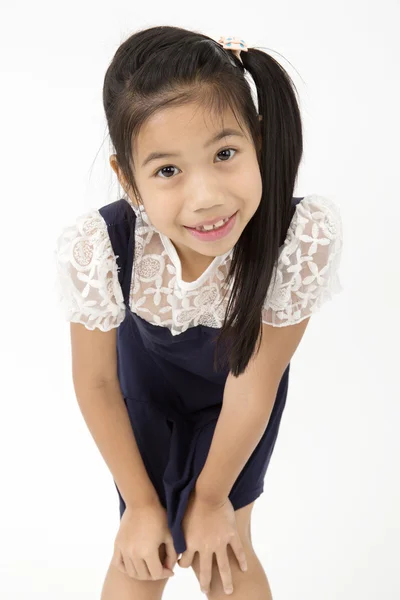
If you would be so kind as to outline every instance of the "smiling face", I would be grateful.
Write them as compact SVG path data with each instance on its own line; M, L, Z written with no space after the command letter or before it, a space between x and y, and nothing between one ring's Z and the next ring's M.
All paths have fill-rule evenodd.
M230 109L223 114L222 127L220 118L214 119L195 104L189 104L184 106L166 108L152 115L142 127L133 147L134 174L137 187L146 212L152 225L170 239L177 251L182 264L206 267L216 256L224 254L234 246L243 230L258 208L262 192L262 182L255 148L249 133L242 131ZM186 227L192 227L201 222L220 217L230 216L237 212L233 228L226 236L214 241L203 241L194 237ZM109 161L119 177L119 171L113 155ZM222 129L231 134L212 141ZM155 157L156 153L164 153L165 157ZM135 199L129 194L130 200L136 204ZM119 181L125 190L123 180Z

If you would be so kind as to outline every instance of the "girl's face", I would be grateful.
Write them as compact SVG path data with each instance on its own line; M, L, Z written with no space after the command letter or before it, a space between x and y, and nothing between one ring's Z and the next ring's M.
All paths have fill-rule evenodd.
M255 148L249 134L244 134L239 127L233 114L229 109L223 116L224 129L235 130L217 140L212 140L221 130L220 119L213 119L194 103L181 107L171 107L158 111L143 126L135 142L133 151L135 181L146 212L152 225L170 239L177 251L183 267L194 274L197 269L204 270L216 256L221 255L233 248L243 230L258 208L262 192L262 182ZM230 216L237 212L234 226L225 237L214 241L203 241L196 238L185 228L219 217ZM150 157L154 153L164 153L164 157ZM133 203L137 203L134 197L129 196Z

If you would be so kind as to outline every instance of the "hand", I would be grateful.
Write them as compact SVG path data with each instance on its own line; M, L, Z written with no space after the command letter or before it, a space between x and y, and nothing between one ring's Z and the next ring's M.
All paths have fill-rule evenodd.
M138 507L127 506L122 516L119 529L114 544L114 554L111 562L122 572L133 578L143 580L153 580L162 579L174 576L173 568L176 563L178 555L175 550L172 537L167 522L167 513L161 503L156 502ZM164 565L161 563L159 549L160 544L165 544L166 550L166 557Z
M193 490L189 498L188 506L182 521L182 527L185 537L187 548L178 562L179 566L186 568L191 566L195 552L199 552L200 564L200 574L199 578L201 590L206 593L210 592L213 554L215 552L222 583L226 593L230 593L229 588L233 589L232 578L227 550L227 545L230 544L243 571L247 569L245 553L237 529L234 510L229 498L219 505L210 504L196 496L197 491Z

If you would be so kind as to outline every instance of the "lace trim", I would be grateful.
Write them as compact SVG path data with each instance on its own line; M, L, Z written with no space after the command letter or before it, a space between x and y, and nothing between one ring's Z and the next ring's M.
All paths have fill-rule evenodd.
M314 194L306 197L298 204L277 262L262 312L262 322L278 327L300 322L315 312L335 294L343 290L338 275L342 245L342 223L337 206L326 198ZM163 243L159 232L153 226L142 209L136 212L137 218L135 237L135 258L130 291L130 309L152 324L169 327L173 335L177 335L196 325L221 328L223 322L228 295L222 300L226 288L224 284L231 260L231 251L221 260L215 261L206 281L197 280L197 287L181 288L176 261ZM118 278L118 268L105 222L97 208L77 218L75 224L64 229L57 241L57 282L58 296L67 320L84 324L89 329L98 328L105 331L118 326L124 319L126 310ZM275 273L277 282L272 290Z
M304 198L298 205L290 226L274 272L278 272L274 290L269 289L262 315L263 322L278 327L299 323L319 310L324 303L343 290L338 273L341 260L343 241L342 221L338 207L328 198L314 195Z
M94 209L76 218L76 223L63 229L57 240L55 250L57 277L55 284L55 288L59 303L66 320L84 324L86 328L92 330L98 328L103 331L118 327L124 319L125 311L123 296L118 279L118 268L104 219L98 211Z

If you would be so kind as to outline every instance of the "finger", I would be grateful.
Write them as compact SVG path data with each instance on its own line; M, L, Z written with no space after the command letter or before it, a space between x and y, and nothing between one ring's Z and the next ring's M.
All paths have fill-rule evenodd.
M187 568L191 566L192 564L193 559L194 555L194 551L192 550L187 549L182 555L178 562L179 566L183 568Z
M133 562L129 555L125 555L124 560L125 566L125 570L129 577L136 579L138 578L138 574L136 570Z
M226 548L218 552L216 556L219 570L223 587L226 594L230 594L233 592L233 588L232 575L227 550Z
M169 568L165 568L162 564L158 553L154 553L151 557L146 558L146 562L148 570L152 579L155 580L163 579L174 575L173 571Z
M165 567L170 569L173 570L173 569L176 564L178 557L178 553L177 555L174 545L172 537L171 539L166 541L165 544L166 550Z
M247 563L246 554L243 546L239 536L235 535L229 542L236 557L240 567L242 571L246 571L248 567L247 568Z
M200 569L199 580L200 585L202 593L209 593L211 584L212 572L212 564L213 554L209 552L200 552L199 569Z
M132 561L138 575L138 578L142 580L146 580L151 579L151 576L148 570L145 560L141 558L133 558Z
M111 564L113 564L117 569L123 573L126 573L125 565L123 560L121 551L117 548L115 548L114 551L113 556L111 560Z

